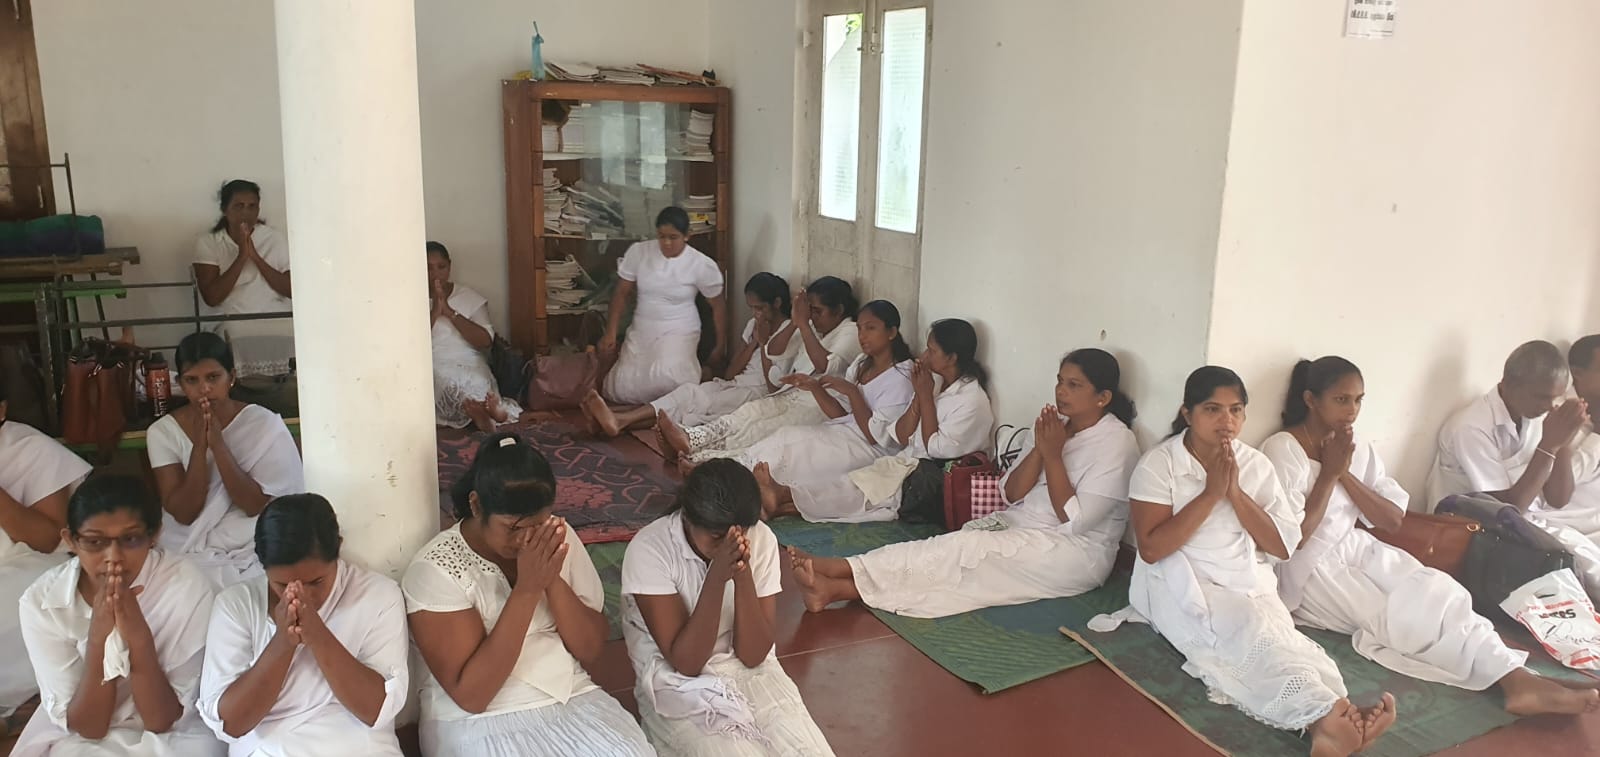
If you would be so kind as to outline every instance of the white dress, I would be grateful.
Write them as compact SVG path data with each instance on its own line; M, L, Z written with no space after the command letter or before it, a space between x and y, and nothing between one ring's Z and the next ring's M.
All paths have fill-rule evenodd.
M819 339L821 345L828 354L826 365L817 368L803 345L803 338L798 332L793 334L783 354L793 356L786 368L776 360L767 378L780 388L769 395L742 405L732 412L707 424L685 428L691 444L690 460L696 463L715 458L731 458L780 429L789 426L818 424L828 420L809 393L781 383L784 377L797 374L841 376L861 354L857 324L847 319Z
M1153 564L1137 559L1130 586L1130 607L1187 658L1182 670L1205 683L1213 702L1232 705L1265 724L1288 730L1305 729L1329 713L1347 692L1336 664L1321 647L1299 632L1277 592L1272 558L1258 548L1226 499L1220 501L1182 548ZM1184 432L1161 443L1143 456L1130 482L1129 499L1182 510L1202 493L1207 478L1203 465L1183 446ZM1299 538L1301 513L1279 484L1272 465L1261 452L1234 440L1241 488L1266 512L1292 555ZM1097 617L1091 628L1105 631L1105 627Z
M152 548L132 586L144 588L136 599L153 635L160 664L184 711L177 722L164 734L146 732L137 710L127 677L130 653L117 630L106 640L105 665L108 676L120 676L108 735L93 742L66 731L67 710L82 678L92 610L77 591L81 568L76 557L46 572L23 596L19 606L27 653L36 666L41 694L40 704L11 753L12 757L184 757L226 754L226 747L209 730L195 708L203 664L207 623L214 595L209 581L187 561Z
M847 399L841 394L831 393L846 411L846 415L814 425L784 427L742 452L736 459L748 469L766 461L775 480L785 485L835 479L882 456L893 453L896 446L892 437L895 425L913 399L914 391L910 378L914 360L906 360L892 366L861 386L863 397L872 415L867 423L872 435L871 441L864 435ZM864 355L855 361L845 375L845 380L859 384L860 375L868 369L871 359Z
M1075 596L1099 587L1111 573L1128 517L1127 483L1140 454L1133 431L1109 414L1092 427L1070 438L1061 455L1076 494L1063 505L1069 519L1064 523L1056 517L1043 471L1027 494L998 515L1005 528L987 531L977 526L923 540L886 546L848 559L858 592L866 605L909 617L938 618L987 607L1011 605L1051 598ZM1002 492L1007 479L1016 472L1013 468L1001 482Z
M291 318L223 322L216 325L216 331L228 339L236 358L236 374L240 376L276 376L288 373L294 356L293 323ZM254 264L245 264L233 289L214 312L228 315L283 312L292 311L292 300L274 291ZM203 235L197 241L194 263L218 267L219 273L226 271L239 256L239 248L225 229ZM264 224L256 224L251 237L258 254L272 268L284 272L290 271L290 256L285 236Z
M76 488L92 470L88 463L47 435L17 421L0 421L0 490L24 507L32 507L59 490ZM64 542L52 553L40 553L25 543L17 542L0 529L0 607L15 608L25 590L46 571L68 559ZM38 692L38 688L31 662L24 656L0 668L0 716L8 715ZM0 649L20 649L22 645L20 622L16 612L0 612Z
M986 448L990 442L994 419L990 398L981 385L968 377L937 395L935 407L940 429L925 443L920 427L913 431L905 446L892 455L886 452L872 461L839 476L815 478L790 484L794 505L807 520L818 522L865 522L893 520L898 517L901 501L901 485L923 459L941 460L956 459ZM898 419L898 413L890 422L886 433L890 433Z
M227 736L219 710L220 700L230 687L254 665L278 631L268 608L269 590L265 576L238 583L218 594L211 615L198 706L201 716L218 737L229 744L229 757L290 757L313 754L401 757L393 722L409 696L408 639L403 596L393 580L339 560L333 586L318 614L341 645L358 661L384 678L386 698L372 727L361 721L339 701L309 649L296 649L275 704L252 731L237 739Z
M659 596L678 595L691 615L699 599L710 566L696 554L685 534L681 510L652 522L637 534L626 549L622 574L623 628L629 656L636 673L635 695L645 730L662 757L819 757L833 754L792 682L772 652L756 667L746 667L734 653L735 589L731 580L724 590L717 640L701 675L694 677L681 675L667 662L643 620L634 595ZM762 522L747 530L756 595L771 597L782 591L776 535Z
M665 412L679 426L689 426L707 423L734 411L744 404L768 395L767 380L760 354L754 352L739 374L730 380L716 379L707 382L685 384L649 404L656 410ZM788 354L770 355L773 372L786 371L793 359L792 347ZM755 320L751 319L744 328L743 341L748 344L754 340ZM788 320L778 325L774 333L788 326ZM758 349L765 352L768 346L763 344Z
M1515 422L1497 389L1493 389L1449 418L1439 432L1437 456L1428 481L1430 509L1450 495L1507 490L1520 478L1532 460L1542 437L1542 417ZM1554 536L1574 557L1574 571L1592 597L1600 597L1600 546L1579 531L1547 519L1547 514L1556 510L1547 506L1541 494L1535 497L1525 515L1526 520Z
M159 542L168 552L185 556L210 577L217 591L241 580L263 574L254 552L255 518L234 507L216 466L213 452L208 452L208 491L202 511L190 525L182 524L165 512ZM281 417L259 405L246 405L221 434L238 464L269 497L306 492L302 463L295 441ZM152 469L175 465L187 467L194 445L174 416L168 414L150 427L147 437L147 451Z
M676 258L666 258L655 239L633 244L618 263L618 278L636 284L636 303L633 316L616 364L604 379L604 395L614 403L637 406L654 401L682 385L699 383L702 372L697 353L702 323L695 302L696 294L712 299L724 292L724 276L713 259L688 246Z
M450 319L441 318L433 322L431 333L436 425L454 428L464 428L472 422L463 407L465 401L482 401L492 394L498 395L498 387L484 352L470 345ZM446 302L454 311L486 330L492 339L494 332L489 316L488 301L476 291L456 283ZM509 419L514 422L521 414L521 408L513 398L500 397L501 406L509 413Z
M1476 690L1484 690L1525 663L1528 654L1507 649L1491 622L1473 612L1471 595L1448 574L1426 567L1402 550L1386 544L1356 525L1357 520L1370 527L1373 523L1361 513L1342 484L1335 484L1318 529L1299 547L1288 562L1278 563L1279 593L1298 623L1349 635L1357 652L1385 667L1411 677ZM1321 469L1321 463L1311 460L1295 437L1285 430L1264 441L1261 450L1273 464L1286 495L1301 512ZM1352 475L1404 513L1410 496L1387 473L1371 444L1358 439L1349 469Z
M1540 514L1546 523L1572 530L1585 536L1600 545L1600 437L1590 427L1578 445L1573 459L1575 488L1572 497L1566 506L1561 508L1548 507Z
M422 665L420 740L423 754L433 757L513 757L519 755L559 755L575 757L620 757L653 755L642 729L619 703L597 686L561 641L549 603L541 601L530 623L522 650L515 660L504 661L512 668L509 677L483 713L472 714L460 708L426 667ZM513 590L500 568L470 548L456 525L438 535L420 550L406 570L401 583L409 613L476 611L487 630L492 630ZM604 590L596 571L574 530L567 529L568 553L560 575L585 605L597 611L603 608Z

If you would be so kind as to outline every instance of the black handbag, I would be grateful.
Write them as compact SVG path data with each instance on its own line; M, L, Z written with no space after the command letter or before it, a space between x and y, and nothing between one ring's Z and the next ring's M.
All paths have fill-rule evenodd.
M943 524L945 520L945 503L944 494L946 461L940 460L923 459L918 461L918 465L901 483L901 503L898 517L902 522L926 524Z
M1573 557L1555 537L1527 520L1515 507L1484 495L1462 495L1445 499L1437 509L1442 513L1459 515L1478 521L1483 528L1472 535L1463 560L1459 580L1472 596L1475 613L1497 620L1512 620L1499 605L1514 590L1534 579L1555 571L1575 566Z
M493 341L489 351L488 360L491 372L495 379L501 397L522 402L533 377L533 367L531 363L521 351L511 345L505 338L496 336Z

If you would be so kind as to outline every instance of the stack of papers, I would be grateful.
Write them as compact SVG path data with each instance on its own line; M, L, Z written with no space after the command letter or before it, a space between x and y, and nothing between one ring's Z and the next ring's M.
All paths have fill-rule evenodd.
M567 189L570 209L563 212L563 224L570 215L576 222L581 220L586 228L586 235L592 238L603 238L621 236L625 228L623 206L619 197L601 185L594 185L580 181Z
M684 136L684 151L687 156L708 156L712 153L710 145L713 132L714 114L691 110L689 122Z
M564 187L556 175L557 169L553 168L546 168L543 172L542 188L543 192L543 222L546 229L556 233L562 233L560 222L564 209L568 202Z
M635 66L613 67L601 66L598 70L598 79L607 83L639 85L652 85L656 83L656 77Z
M542 144L542 151L548 153L561 151L561 127L557 124L546 123L542 125L542 132L541 136Z
M561 141L561 152L568 153L585 153L588 143L587 134L591 106L587 103L583 103L572 108L565 123L560 129Z
M557 63L546 61L544 65L549 78L554 81L593 81L597 79L599 71L595 67L584 64Z
M567 255L563 261L546 261L547 312L553 312L580 308L586 299L593 295L594 283L573 256Z
M709 232L714 230L716 225L716 203L714 195L691 195L679 206L686 211L690 219L690 234L696 234Z

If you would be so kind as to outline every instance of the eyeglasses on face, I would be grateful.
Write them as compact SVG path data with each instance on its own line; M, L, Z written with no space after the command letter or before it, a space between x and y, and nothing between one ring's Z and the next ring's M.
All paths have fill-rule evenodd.
M80 536L75 539L76 547L81 551L87 553L99 553L105 551L115 542L124 551L135 551L145 549L150 545L152 540L150 535L145 533L133 533L116 537L90 536Z

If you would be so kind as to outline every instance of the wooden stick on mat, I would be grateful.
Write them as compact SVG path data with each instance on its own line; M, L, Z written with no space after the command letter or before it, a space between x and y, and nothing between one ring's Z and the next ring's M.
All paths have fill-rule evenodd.
M1059 632L1071 639L1089 651L1128 685L1159 708L1197 739L1224 757L1231 757L1231 753L1219 746L1189 724L1172 709L1158 698L1142 687L1115 665L1093 645L1082 636L1063 626L1058 628Z

